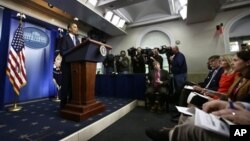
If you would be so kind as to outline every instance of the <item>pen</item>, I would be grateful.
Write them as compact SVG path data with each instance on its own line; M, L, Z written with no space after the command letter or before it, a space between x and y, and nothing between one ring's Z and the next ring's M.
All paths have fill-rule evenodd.
M235 107L233 101L229 98L228 97L229 107L231 109L235 109Z

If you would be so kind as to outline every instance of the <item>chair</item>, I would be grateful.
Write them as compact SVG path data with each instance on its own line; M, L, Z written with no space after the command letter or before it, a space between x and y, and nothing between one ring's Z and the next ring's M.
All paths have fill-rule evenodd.
M160 113L164 111L167 111L168 109L168 103L167 96L163 95L162 95L157 91L155 92L151 95L150 96L148 95L145 96L145 107L146 109ZM162 101L162 105L161 103Z
M166 82L167 81L169 81L168 76L169 75L162 75L164 81L165 79L165 83L162 86L162 84L157 87L157 89L154 88L152 83L150 83L152 78L152 74L147 76L146 77L146 85L145 100L145 107L146 109L150 109L154 111L156 108L157 112L161 112L165 110L165 111L168 110L168 105L169 105L168 100L169 90L170 92L169 86L169 82ZM164 89L165 88L167 89Z

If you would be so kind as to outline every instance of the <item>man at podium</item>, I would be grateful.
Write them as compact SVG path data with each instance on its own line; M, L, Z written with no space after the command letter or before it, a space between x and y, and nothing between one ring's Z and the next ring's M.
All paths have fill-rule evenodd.
M78 31L78 27L76 23L72 22L73 23L69 23L67 29L68 27L68 33L67 35L63 37L61 44L60 51L62 55L62 61L61 65L62 71L62 82L60 99L61 101L60 105L60 109L63 109L68 101L70 101L70 100L72 96L71 78L71 70L70 63L66 62L65 59L65 54L69 49L74 47L79 44L80 44L80 42L76 35L77 35Z

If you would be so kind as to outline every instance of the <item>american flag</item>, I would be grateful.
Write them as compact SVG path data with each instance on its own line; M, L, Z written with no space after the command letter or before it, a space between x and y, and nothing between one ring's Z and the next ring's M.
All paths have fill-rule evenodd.
M7 67L6 72L9 77L9 79L13 86L13 88L17 95L19 95L21 87L22 88L27 82L26 77L25 58L24 53L25 45L24 47L23 30L21 22L15 32L11 45L8 57Z

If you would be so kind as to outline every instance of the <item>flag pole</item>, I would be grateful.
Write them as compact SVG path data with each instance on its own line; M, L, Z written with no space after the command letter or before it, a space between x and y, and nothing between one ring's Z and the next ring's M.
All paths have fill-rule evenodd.
M53 81L56 87L57 91L56 98L52 100L55 102L60 102L61 100L59 98L59 92L61 88L62 87L58 85L55 79L53 79Z
M9 111L14 112L20 111L22 108L21 106L18 106L17 101L17 95L15 95L14 99L14 103L12 108L11 106L9 109Z
M20 111L22 108L21 106L18 106L17 101L17 99L19 95L15 94L14 98L14 102L13 107L11 107L7 110L14 112ZM19 17L19 23L22 27L23 22L22 21L23 18L27 18L26 17L24 14L20 13L19 14L18 12L17 17ZM19 65L21 65L20 63ZM19 67L20 69L20 66Z
M60 87L57 91L57 94L55 99L52 100L55 102L60 102L62 100L59 99L59 95Z

